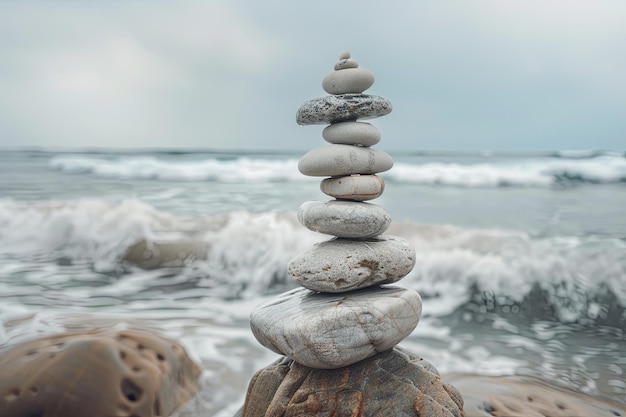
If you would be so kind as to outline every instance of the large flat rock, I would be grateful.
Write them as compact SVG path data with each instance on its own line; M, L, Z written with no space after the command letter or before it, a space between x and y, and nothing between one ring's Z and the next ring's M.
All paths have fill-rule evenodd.
M313 369L284 358L257 372L250 382L244 406L237 416L248 417L317 417L321 416L352 417L464 417L462 397L454 387L446 383L419 357L393 349L347 367L331 370Z
M0 353L0 417L108 417L112 416L163 417L170 415L198 391L195 383L201 371L179 344L151 333L134 331L95 331L85 333L56 335L1 348Z
M254 335L262 345L275 352L286 356L308 367L324 369L330 369L344 367L394 347L410 334L416 327L421 316L422 301L419 295L416 291L394 286L376 287L339 294L318 293L302 288L286 292L257 306L252 312L250 324Z

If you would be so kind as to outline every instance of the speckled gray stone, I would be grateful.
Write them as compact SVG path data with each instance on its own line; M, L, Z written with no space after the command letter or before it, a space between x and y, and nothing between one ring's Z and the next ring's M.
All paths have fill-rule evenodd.
M325 77L322 83L322 87L327 93L336 95L349 94L360 94L362 93L374 84L375 76L369 71L362 68L350 68L331 72Z
M347 366L386 350L393 348L413 331L417 325L421 316L422 301L417 291L391 286L386 287L372 287L339 295L320 293L301 288L284 293L259 305L252 311L250 323L253 334L262 345L275 352L286 356L301 364L312 368L331 369Z
M352 175L350 176L335 177L324 179L320 184L320 188L322 192L332 197L339 199L359 201L371 200L377 198L383 193L385 185L383 178L376 175Z
M308 250L298 255L289 263L288 272L294 281L304 287L314 291L333 293L339 293L385 283L393 283L405 277L412 269L415 263L416 256L414 247L404 239L390 236L382 236L376 239L362 240L336 239L319 243Z
M369 238L378 236L385 232L391 222L391 218L384 208L373 204L358 202L333 200L327 202L309 201L302 204L297 212L297 216L300 223L312 231L344 238Z
M302 174L310 176L342 176L356 174L375 174L389 170L393 165L393 160L390 155L382 151L365 147L346 145L334 144L316 148L310 151L301 158L298 165L298 169Z
M297 123L301 125L314 124L326 124L359 119L365 119L379 117L387 114L392 111L392 104L384 98L375 95L357 94L344 94L342 95L331 95L307 101L301 105L297 112L296 119Z
M359 145L367 147L375 145L380 141L381 135L380 131L374 126L369 123L364 122L347 121L332 124L323 129L322 136L327 142L334 144Z

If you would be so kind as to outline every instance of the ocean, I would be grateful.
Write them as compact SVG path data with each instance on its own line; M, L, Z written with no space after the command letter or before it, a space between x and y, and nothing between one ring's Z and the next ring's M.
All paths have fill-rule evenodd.
M330 237L309 231L298 223L294 213L304 201L330 199L319 191L319 179L300 175L296 164L304 152L234 152L198 150L161 151L157 150L6 150L0 152L0 346L58 332L97 328L149 328L181 342L203 369L200 394L178 414L231 417L244 401L246 387L252 374L276 359L276 355L259 345L249 329L249 311L264 300L296 286L286 273L289 260L310 246ZM444 374L536 376L547 383L626 404L626 157L623 151L561 151L542 153L429 153L389 152L395 160L394 169L382 175L387 183L384 194L372 203L383 206L395 220L387 234L402 236L416 247L417 261L412 273L396 284L417 290L424 300L422 321L401 346L431 361Z

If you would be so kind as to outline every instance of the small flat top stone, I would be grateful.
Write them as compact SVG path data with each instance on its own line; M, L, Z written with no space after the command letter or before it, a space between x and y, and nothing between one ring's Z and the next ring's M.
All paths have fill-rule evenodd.
M339 57L340 60L349 59L351 58L351 55L349 51L347 50L343 52Z
M382 351L390 349L410 334L417 325L421 315L422 301L417 291L392 286L376 287L339 294L331 294L319 293L301 288L284 293L259 305L252 311L250 324L254 335L262 345L275 352L289 357L299 363L312 368L331 369L350 365Z
M296 116L297 123L301 125L314 124L326 124L359 119L366 119L378 117L388 114L392 111L392 104L384 98L378 96L365 94L343 94L341 95L332 95L310 100L302 104L298 110Z

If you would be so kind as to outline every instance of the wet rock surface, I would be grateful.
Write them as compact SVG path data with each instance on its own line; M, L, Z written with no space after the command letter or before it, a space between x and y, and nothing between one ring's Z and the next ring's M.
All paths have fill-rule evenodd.
M420 358L397 349L393 349L347 367L331 370L312 369L284 358L257 372L250 382L246 402L238 415L244 417L287 417L291 416L308 417L328 416L381 417L419 416L438 417L464 416L462 397L456 389L442 381L430 364Z
M87 333L55 335L10 346L0 347L0 417L108 417L112 416L147 417L169 416L197 392L196 381L200 374L200 369L188 356L183 348L176 343L151 333L135 331L96 331Z

